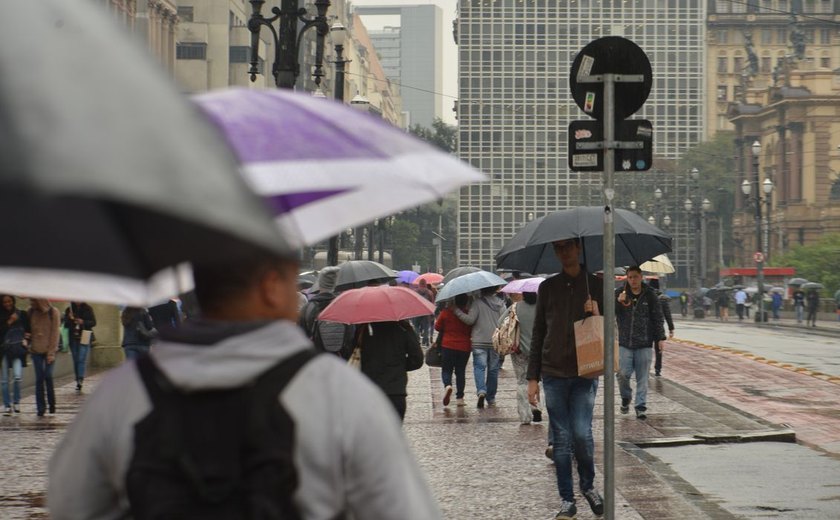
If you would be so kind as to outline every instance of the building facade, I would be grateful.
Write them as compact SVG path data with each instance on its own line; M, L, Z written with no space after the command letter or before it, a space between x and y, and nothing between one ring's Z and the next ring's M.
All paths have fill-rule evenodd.
M460 195L458 263L493 269L493 256L527 219L575 205L601 204L600 175L586 175L570 172L567 167L567 127L572 120L587 118L573 102L568 86L569 67L577 54L589 41L608 35L624 36L636 42L648 54L653 70L653 86L646 104L634 117L650 119L654 127L654 154L665 159L675 159L702 139L705 133L705 3L680 0L526 0L501 0L494 2L466 0L461 3L455 32L459 47L459 156L492 176L489 182L463 188ZM693 234L686 218L680 219L675 209L663 208L672 217L671 231L678 243ZM693 262L692 247L679 247L673 260L681 277L687 277L687 265ZM687 172L663 171L662 183L683 191L688 182ZM628 207L633 194L617 191L617 207ZM655 189L654 177L639 176L652 194ZM667 200L682 200L673 195Z
M178 21L176 0L141 0L136 6L135 32L143 39L148 50L164 68L170 76L174 77L176 60L176 44Z
M434 5L401 5L397 6L356 6L353 11L364 20L367 16L384 15L399 15L399 27L390 27L385 30L369 31L369 35L386 75L398 90L401 98L406 126L420 125L430 129L435 119L442 117L442 89L443 29L441 9Z

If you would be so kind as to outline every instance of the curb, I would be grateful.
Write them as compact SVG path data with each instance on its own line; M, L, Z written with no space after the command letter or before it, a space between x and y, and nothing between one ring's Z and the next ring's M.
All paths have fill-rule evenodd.
M729 434L696 434L692 436L665 438L646 440L628 440L618 444L630 444L640 448L676 447L694 445L705 445L758 442L781 442L796 443L796 436L794 431L790 429L783 430L770 430L733 435Z

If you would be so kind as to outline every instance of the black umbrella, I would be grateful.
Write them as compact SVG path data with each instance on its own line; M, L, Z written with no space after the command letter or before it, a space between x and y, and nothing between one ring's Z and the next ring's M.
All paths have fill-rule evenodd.
M393 270L384 265L377 262L364 260L356 260L343 263L339 266L340 269L337 276L336 287L338 291L354 288L364 287L372 282L388 282L398 277L397 273Z
M603 269L603 239L604 207L580 207L554 212L526 224L496 255L497 266L501 268L517 269L534 273L550 273L562 271L562 266L553 251L552 242L573 238L580 238L583 246L581 261L590 273ZM628 210L616 209L613 215L615 230L615 265L638 265L658 255L671 251L671 237L642 218Z
M283 254L290 253L262 203L247 187L238 172L238 165L223 140L138 46L98 7L89 2L41 0L4 2L0 24L0 208L13 219L4 232L0 261L0 291L45 297L144 305L183 290L189 270L171 268L195 260L225 262L253 244Z
M446 284L456 278L470 273L482 271L482 270L476 267L470 266L460 266L462 267L457 267L449 271L444 277L441 283L445 285Z

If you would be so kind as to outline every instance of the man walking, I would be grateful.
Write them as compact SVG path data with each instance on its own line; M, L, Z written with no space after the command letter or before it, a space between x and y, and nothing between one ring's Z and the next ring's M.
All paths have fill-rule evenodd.
M736 305L736 313L738 317L739 322L743 321L745 308L745 305L747 301L747 294L743 289L739 289L735 294L734 297Z
M805 304L806 297L805 292L798 288L792 295L797 322L797 323L801 324L803 320L804 316Z
M83 518L229 518L234 516L265 517L292 509L301 520L336 518L441 518L441 514L404 437L398 417L384 394L365 377L332 355L313 355L311 343L297 325L297 262L289 255L238 249L239 261L210 265L194 265L195 290L203 315L163 334L147 361L126 363L107 374L66 433L50 462L48 498L50 517L56 520ZM159 421L165 416L193 416L197 405L208 411L195 426L191 421ZM280 386L277 395L264 391Z
M556 519L572 519L577 513L572 472L572 456L576 461L580 480L579 484L581 492L596 515L602 515L604 509L602 497L594 488L594 442L592 432L592 418L599 379L579 378L573 324L590 313L598 314L602 303L603 285L601 280L585 271L578 260L582 248L578 238L553 242L554 252L563 266L563 271L542 283L539 287L527 376L529 401L534 407L539 405L539 381L542 379L549 419L557 484L561 502Z
M642 283L642 272L637 265L627 268L627 285L617 292L616 316L619 330L619 368L618 379L621 398L621 413L628 413L633 394L630 384L630 377L635 374L636 382L636 395L635 408L637 418L644 420L647 416L646 397L650 367L653 355L652 343L656 342L661 350L666 339L663 326L664 320L660 304L653 290Z
M474 376L477 394L477 408L484 408L485 403L491 407L495 406L495 399L498 385L499 355L493 347L492 336L496 329L496 325L505 308L503 303L495 294L498 288L492 287L481 290L480 296L473 301L467 313L456 306L451 308L456 316L465 324L471 326L471 339L474 369Z

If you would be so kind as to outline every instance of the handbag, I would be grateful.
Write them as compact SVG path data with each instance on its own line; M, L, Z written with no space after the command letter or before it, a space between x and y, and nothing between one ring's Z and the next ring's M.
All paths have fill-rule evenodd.
M60 339L59 346L59 352L66 353L69 351L70 333L69 329L65 326L61 326L59 332Z
M581 320L574 322L574 328L578 373L579 377L596 378L604 374L604 316L590 316ZM614 343L614 362L613 373L617 372L619 358L617 337Z
M441 328L434 343L426 352L424 357L426 365L432 367L442 367L442 341L444 330Z

